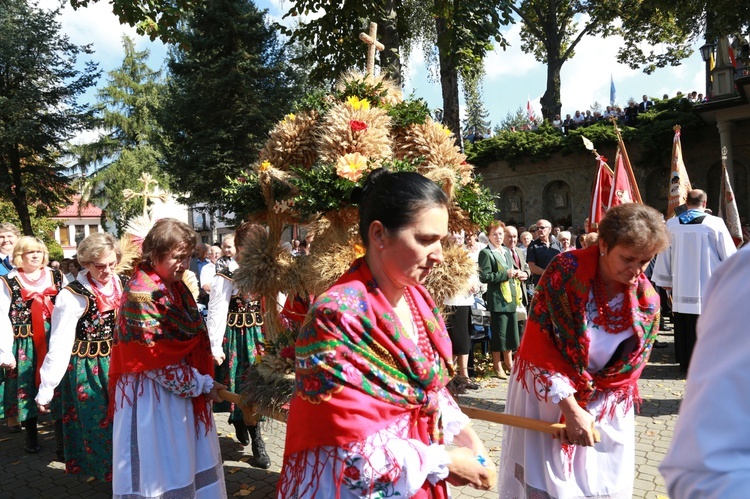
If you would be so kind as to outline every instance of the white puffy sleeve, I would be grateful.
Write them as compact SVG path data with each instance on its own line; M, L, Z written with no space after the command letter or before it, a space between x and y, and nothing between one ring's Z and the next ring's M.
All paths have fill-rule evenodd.
M223 355L223 349L222 345L226 328L229 305L234 288L233 281L217 274L213 278L211 285L210 297L208 307L207 327L210 340L212 355L215 357Z
M77 323L85 311L87 299L72 292L68 289L63 289L57 296L51 319L51 328L49 348L40 370L41 382L36 399L39 404L44 405L48 404L52 399L54 390L63 378L70 361L71 354L75 340Z
M659 469L665 479L670 497L685 499L722 498L747 498L750 479L750 415L750 398L744 396L750 383L750 345L747 340L750 314L745 293L738 291L745 289L750 278L750 248L741 250L720 267L710 279L706 288L701 316L697 328L697 340L692 358L685 391L670 448Z
M10 290L4 280L0 280L0 364L11 364L15 363L15 358L13 352L13 328L9 316L11 301L11 295Z

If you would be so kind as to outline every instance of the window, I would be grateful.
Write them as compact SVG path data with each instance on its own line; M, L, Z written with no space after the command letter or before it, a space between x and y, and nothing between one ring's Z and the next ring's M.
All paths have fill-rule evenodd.
M94 234L99 232L99 226L97 225L92 225L89 225L89 234Z
M70 244L69 233L69 227L66 225L62 225L64 226L59 227L60 241L59 241L61 246L69 246Z
M75 240L77 246L85 237L85 226L83 225L76 225L75 228Z

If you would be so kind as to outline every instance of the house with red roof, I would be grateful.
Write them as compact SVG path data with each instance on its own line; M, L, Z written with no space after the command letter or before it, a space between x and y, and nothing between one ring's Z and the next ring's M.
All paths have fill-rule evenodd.
M61 224L55 231L54 238L61 245L65 259L75 255L78 243L90 234L98 232L106 232L101 223L102 210L99 208L89 203L79 211L80 196L74 196L70 205L64 208L56 215L51 218Z

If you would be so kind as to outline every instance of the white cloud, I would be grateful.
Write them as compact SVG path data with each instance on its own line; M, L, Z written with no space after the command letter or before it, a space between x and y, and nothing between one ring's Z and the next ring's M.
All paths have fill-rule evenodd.
M506 77L511 77L516 78L524 75L538 68L539 64L531 54L525 54L521 49L520 28L520 24L516 24L502 34L510 45L506 50L497 47L485 57L484 65L487 83L492 83L496 80L501 80Z

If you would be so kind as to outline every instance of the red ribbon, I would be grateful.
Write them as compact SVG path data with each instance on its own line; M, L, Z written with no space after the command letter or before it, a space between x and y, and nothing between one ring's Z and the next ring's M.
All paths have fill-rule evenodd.
M50 297L58 295L58 290L53 286L40 292L24 288L21 289L21 296L24 301L31 301L32 338L35 351L36 367L36 385L40 386L40 370L48 349L45 327L45 323L46 319L51 317L52 311L54 306Z

